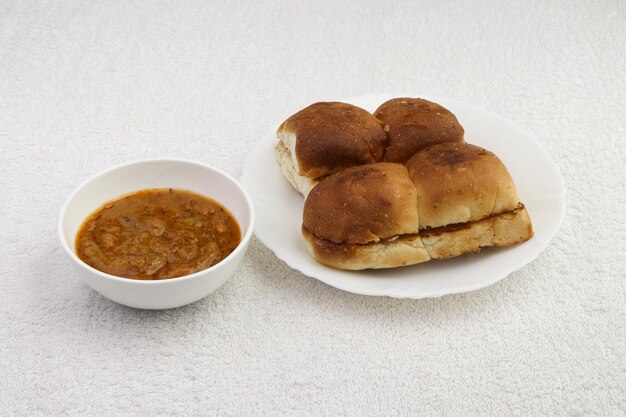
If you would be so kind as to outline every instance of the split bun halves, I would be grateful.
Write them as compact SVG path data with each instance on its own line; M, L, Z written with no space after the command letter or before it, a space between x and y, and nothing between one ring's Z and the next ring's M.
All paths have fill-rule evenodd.
M283 173L292 185L307 197L304 206L302 233L310 253L319 262L335 268L356 270L394 267L453 257L489 246L508 246L530 239L533 233L530 218L525 207L519 200L513 180L501 160L493 152L464 142L464 131L453 114L437 104L420 99L401 98L388 101L380 106L373 116L361 108L341 103L317 103L297 113L282 124L278 132L277 159Z

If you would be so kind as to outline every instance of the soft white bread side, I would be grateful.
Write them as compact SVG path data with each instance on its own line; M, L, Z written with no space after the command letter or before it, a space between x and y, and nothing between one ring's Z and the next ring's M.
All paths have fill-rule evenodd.
M275 156L280 168L281 172L291 185L306 198L311 189L319 182L316 180L305 177L298 174L297 161L294 156L294 153L287 148L282 140L280 140L275 147Z
M284 167L293 173L288 175L283 167L283 173L294 187L304 194L319 180L324 177L351 167L378 162L382 159L388 139L379 120L365 110L349 104L337 102L320 102L311 105L294 114L284 121L277 129L279 162ZM290 162L282 153L281 143L289 155Z

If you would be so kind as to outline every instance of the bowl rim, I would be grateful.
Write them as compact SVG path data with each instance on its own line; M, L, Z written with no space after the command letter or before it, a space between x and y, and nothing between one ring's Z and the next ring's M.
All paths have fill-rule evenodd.
M248 193L243 186L236 178L220 169L200 162L181 158L151 158L135 160L117 165L90 176L76 187L65 200L60 213L57 225L57 234L65 251L76 264L88 271L105 279L117 282L122 282L131 285L165 285L199 278L211 271L219 270L246 248L252 237L254 231L255 215L254 206ZM82 261L70 247L64 235L63 226L63 221L66 217L67 208L78 193L96 179L117 170L135 165L139 165L152 162L171 162L195 165L214 172L226 178L242 193L248 207L249 217L246 232L237 246L229 255L216 264L206 269L184 276L159 280L140 280L116 276L96 269Z

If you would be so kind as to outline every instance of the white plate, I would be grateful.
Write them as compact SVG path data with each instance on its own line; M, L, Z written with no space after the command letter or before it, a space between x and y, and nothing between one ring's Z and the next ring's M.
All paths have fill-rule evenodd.
M257 214L255 233L259 240L292 268L337 288L359 294L411 298L433 297L476 290L493 284L535 259L546 247L559 228L564 214L565 201L563 181L558 169L547 153L536 140L510 122L490 112L458 101L440 97L423 97L442 105L454 113L465 130L465 137L468 142L487 148L497 154L506 165L516 184L521 201L525 204L531 217L535 234L531 240L513 247L483 250L480 254L465 255L451 260L439 261L392 269L361 271L344 271L327 267L317 262L308 254L300 231L304 199L292 188L280 172L273 153L276 141L275 128L268 132L248 158L241 179L252 198ZM373 112L383 101L403 95L369 95L342 100Z

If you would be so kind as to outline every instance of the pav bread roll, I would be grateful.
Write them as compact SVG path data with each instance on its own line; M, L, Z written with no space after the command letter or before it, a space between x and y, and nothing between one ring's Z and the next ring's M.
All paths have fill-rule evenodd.
M296 189L305 195L321 178L354 166L381 162L388 140L381 123L370 113L358 107L349 104L337 102L319 102L311 105L291 116L280 125L277 131L279 141L276 147L276 157L283 174Z
M414 155L406 166L395 163L380 163L349 169L324 179L314 188L305 201L302 230L309 251L316 260L331 267L354 270L388 268L453 257L466 253L477 252L484 246L507 246L528 240L533 234L530 219L524 205L519 202L513 182L502 162L492 153L476 146L463 143L446 143L426 148Z
M395 98L381 104L374 113L375 117L382 122L385 131L389 139L389 143L386 149L383 161L404 163L418 151L434 144L450 142L460 143L464 141L464 130L453 113L438 104L419 98Z
M384 163L377 163L352 168L333 175L320 182L308 195L303 212L303 223L305 228L315 235L335 243L349 243L364 244L403 234L417 233L419 229L418 211L416 190L406 168L402 164Z
M469 253L480 252L481 248L492 246L509 246L523 242L531 238L533 233L530 218L526 209L521 205L514 210L474 222L424 231L417 234L398 235L391 238L365 244L337 243L315 236L303 226L302 232L309 252L318 262L337 269L356 270L391 268L421 263L436 259L442 260Z
M495 154L483 148L465 143L445 143L431 146L417 153L407 161L406 166L416 188L421 229L445 226L451 224L471 222L515 209L519 202L515 186L505 166Z

